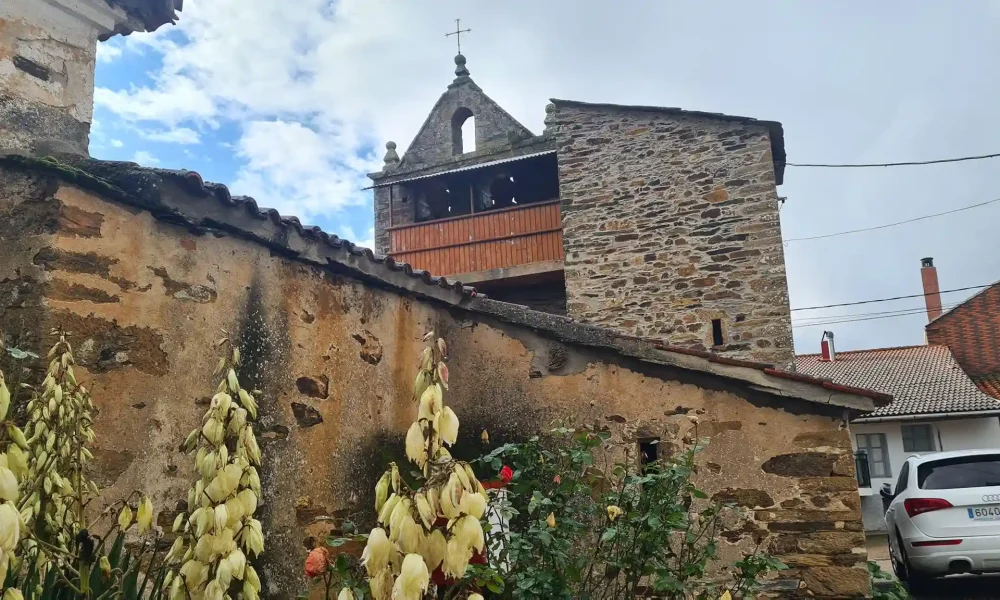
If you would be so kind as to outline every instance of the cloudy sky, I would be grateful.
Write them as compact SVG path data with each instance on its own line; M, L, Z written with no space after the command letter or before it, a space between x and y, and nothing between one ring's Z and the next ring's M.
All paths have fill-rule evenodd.
M371 195L365 173L379 168L387 139L404 149L453 75L454 38L444 38L458 16L473 31L462 40L471 75L492 97L536 133L541 132L547 98L681 107L782 121L790 162L882 162L929 159L1000 152L1000 66L1000 0L964 0L960 2L709 2L564 0L483 2L388 0L187 0L178 25L100 45L91 151L96 157L193 170L281 211L368 246L372 237ZM787 242L785 250L792 308L921 293L919 259L928 255L936 259L942 290L977 285L1000 279L1000 202L985 207L890 229L813 241ZM780 216L786 240L873 226L971 205L1000 197L1000 159L924 167L823 170L789 167L778 194L787 198ZM820 326L838 317L920 308L921 298L819 311L794 311L796 350L816 352L824 327L836 331L839 350L923 343L923 313ZM945 305L964 299L971 291L945 295Z

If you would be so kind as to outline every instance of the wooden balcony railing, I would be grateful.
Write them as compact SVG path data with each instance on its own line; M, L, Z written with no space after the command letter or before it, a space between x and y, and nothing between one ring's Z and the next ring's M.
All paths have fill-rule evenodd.
M389 254L396 260L441 276L478 272L546 261L562 261L563 251L559 200L546 202L391 228Z

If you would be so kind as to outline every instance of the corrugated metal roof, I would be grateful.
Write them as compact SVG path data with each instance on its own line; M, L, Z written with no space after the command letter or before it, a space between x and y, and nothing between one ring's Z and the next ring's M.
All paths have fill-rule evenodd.
M801 355L796 357L796 367L799 372L831 380L836 383L876 390L893 396L892 403L864 416L869 417L884 417L965 412L993 411L1000 410L1000 401L984 393L960 367L948 347L941 345L928 345L843 352L837 352L834 361L823 361L820 355Z
M474 170L524 160L541 156L555 154L557 150L548 150L544 151L490 161L483 163L461 167L445 171L411 177L395 181L377 184L364 189L370 189L415 181L418 180Z

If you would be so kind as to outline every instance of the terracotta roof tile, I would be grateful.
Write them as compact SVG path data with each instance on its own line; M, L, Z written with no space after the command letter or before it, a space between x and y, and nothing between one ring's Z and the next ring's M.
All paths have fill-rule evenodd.
M831 380L835 384L876 390L893 396L894 402L867 415L880 417L992 410L1000 410L1000 394L993 398L982 391L960 367L947 346L929 345L846 352L837 352L835 361L824 361L819 354L796 356L796 366L799 372ZM1000 375L994 380L1000 392Z
M994 373L975 377L974 380L977 386L985 393L995 398L1000 399L1000 373Z

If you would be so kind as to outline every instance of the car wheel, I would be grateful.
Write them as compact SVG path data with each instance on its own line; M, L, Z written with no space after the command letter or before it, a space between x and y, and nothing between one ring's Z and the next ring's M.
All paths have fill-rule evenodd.
M905 558L897 555L892 549L891 544L889 546L890 559L893 571L899 581L907 581L908 576L905 562ZM901 552L903 552L903 544L901 539L897 535L897 544Z
M902 570L905 574L905 577L900 577L900 581L906 581L908 590L911 596L919 596L927 594L933 578L929 575L914 569L908 560L902 540L898 540L902 556Z

